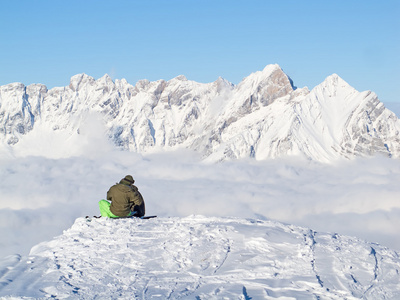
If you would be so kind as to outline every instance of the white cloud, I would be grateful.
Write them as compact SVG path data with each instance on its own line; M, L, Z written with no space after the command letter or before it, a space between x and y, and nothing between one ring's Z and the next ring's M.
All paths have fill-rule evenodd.
M134 153L108 150L96 155L83 151L80 156L55 159L35 156L17 157L4 156L0 161L0 234L3 238L0 247L0 256L15 253L26 255L33 245L59 234L70 226L78 216L99 215L97 202L106 196L108 188L127 174L133 175L140 190L145 198L147 214L163 216L187 216L193 214L200 214L208 216L231 216L249 218L266 218L309 227L318 231L326 231L353 235L400 250L400 234L397 229L400 224L400 162L386 158L359 159L328 165L292 160L272 160L260 162L249 160L211 164L200 163L197 157L188 152L160 154L143 157ZM96 149L96 142L88 143L92 149Z

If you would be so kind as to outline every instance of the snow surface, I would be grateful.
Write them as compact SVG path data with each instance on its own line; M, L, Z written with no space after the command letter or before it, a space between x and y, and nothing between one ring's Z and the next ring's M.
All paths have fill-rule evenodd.
M212 218L201 216L190 216L185 218L159 218L147 220L131 219L114 220L105 218L95 219L78 218L72 227L59 236L48 242L44 242L34 247L28 257L10 256L0 261L0 296L10 299L14 297L72 299L358 299L398 299L400 295L400 259L397 253L379 245L336 234L319 233L309 229L265 220L230 218Z

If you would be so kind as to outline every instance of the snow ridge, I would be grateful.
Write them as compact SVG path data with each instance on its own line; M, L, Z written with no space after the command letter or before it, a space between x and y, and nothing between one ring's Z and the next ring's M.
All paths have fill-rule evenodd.
M309 229L270 221L228 218L208 218L200 216L190 216L185 218L160 218L148 220L125 219L115 220L103 218L88 220L79 217L72 227L51 241L42 243L32 248L29 257L12 256L0 263L0 296L30 297L34 298L51 297L59 299L73 298L80 299L106 298L111 299L220 299L224 298L235 299L285 298L302 299L397 299L400 295L400 259L397 253L381 246L349 237L316 232Z
M65 135L68 139L81 135L84 122L92 114L99 114L106 136L119 148L142 153L186 148L194 150L211 161L251 157L263 159L292 155L298 155L318 161L329 161L341 157L368 156L379 154L396 158L400 157L400 120L380 102L373 92L358 92L337 75L333 74L310 92L307 88L296 89L291 80L278 65L267 65L264 70L251 74L236 86L221 78L211 83L204 84L191 81L182 75L168 81L160 80L153 82L142 80L132 86L125 79L112 81L108 74L97 80L85 74L79 74L72 77L69 86L49 89L40 84L25 86L19 82L0 87L0 139L4 144L15 146L35 131L47 134L48 130Z

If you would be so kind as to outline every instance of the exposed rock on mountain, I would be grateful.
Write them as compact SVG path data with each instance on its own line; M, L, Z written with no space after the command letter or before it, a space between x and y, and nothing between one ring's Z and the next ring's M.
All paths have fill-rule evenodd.
M300 155L317 161L329 161L339 157L368 156L378 154L399 158L400 154L400 122L394 113L385 108L374 93L357 91L334 73L311 91L306 88L296 89L291 80L278 65L268 65L264 70L251 74L236 86L221 78L211 83L203 84L188 80L182 75L168 81L161 80L153 82L142 80L131 86L125 79L112 81L108 74L97 80L85 74L72 76L69 86L47 90L45 85L37 84L26 86L18 82L0 87L0 139L10 145L16 145L28 132L49 128L55 131L65 131L72 135L77 134L84 119L91 113L99 113L104 123L108 137L120 148L141 153L164 150L173 150L181 147L196 150L205 158L212 161L250 157L264 159L290 155Z

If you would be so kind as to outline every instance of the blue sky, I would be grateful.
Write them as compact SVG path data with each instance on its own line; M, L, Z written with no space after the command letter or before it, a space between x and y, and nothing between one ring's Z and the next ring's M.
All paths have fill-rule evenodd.
M108 1L3 1L0 13L0 85L16 82L27 84L42 83L50 87L68 85L70 77L79 73L85 73L97 79L107 73L115 79L126 78L132 85L141 79L157 80L162 79L168 80L182 74L190 80L201 82L212 82L220 76L236 84L251 73L263 69L267 64L278 63L293 80L296 86L313 88L331 74L336 73L359 91L370 90L376 92L382 102L400 102L398 90L400 63L400 1L299 1L295 0L269 1L220 1L216 0L182 1L124 1L120 0Z

